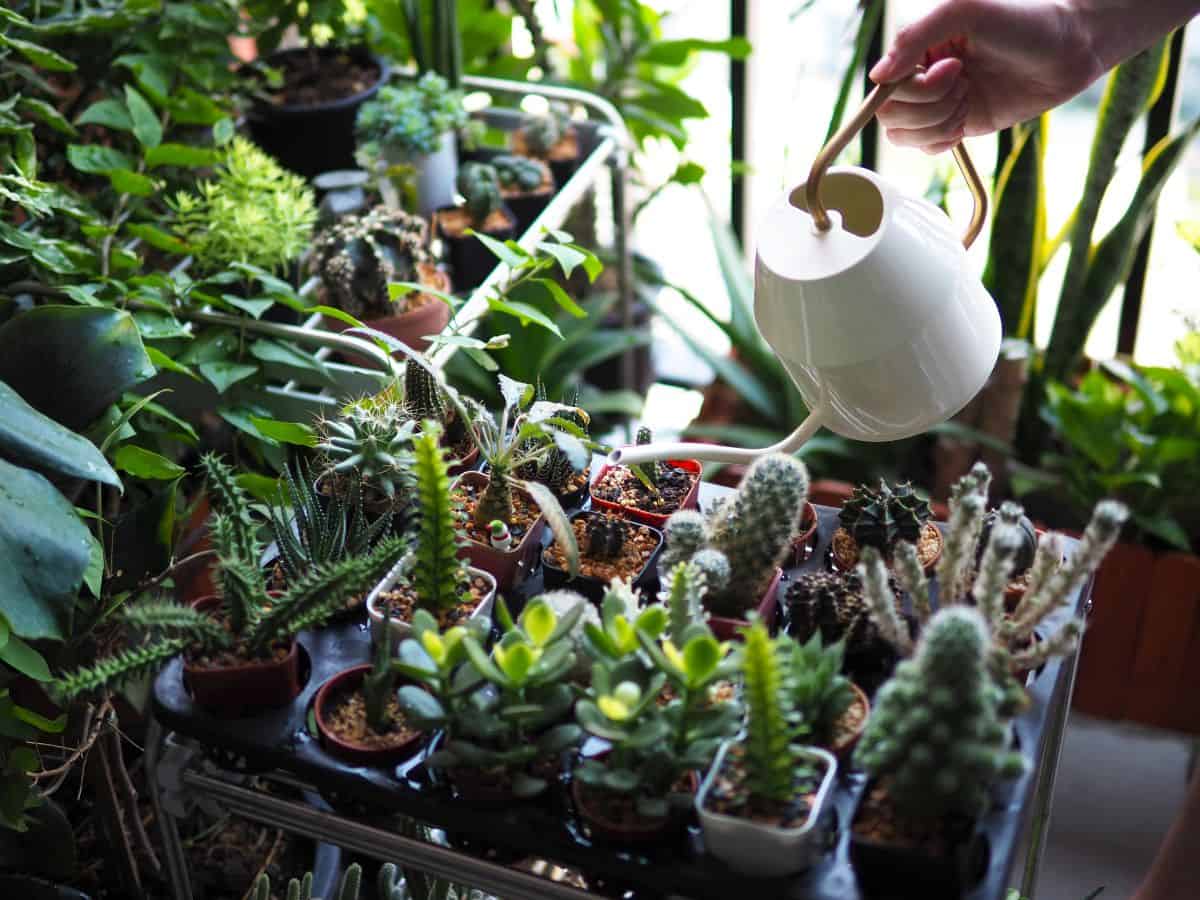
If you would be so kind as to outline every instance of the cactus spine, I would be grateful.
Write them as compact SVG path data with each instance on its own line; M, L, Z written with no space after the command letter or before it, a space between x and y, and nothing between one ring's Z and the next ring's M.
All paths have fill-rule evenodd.
M878 693L875 709L854 758L874 777L888 777L888 793L899 815L911 820L930 820L954 814L975 817L986 808L989 787L999 778L1014 777L1024 771L1023 757L1006 749L1007 733L999 714L1000 695L988 673L989 634L980 613L964 607L951 607L930 619L914 659L900 663L893 678Z
M444 424L448 421L447 409L441 387L433 373L415 362L410 362L405 365L404 378L404 408L408 417L418 422L429 420Z

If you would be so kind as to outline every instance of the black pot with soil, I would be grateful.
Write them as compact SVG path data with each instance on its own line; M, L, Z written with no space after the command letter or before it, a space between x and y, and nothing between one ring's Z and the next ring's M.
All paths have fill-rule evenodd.
M263 85L246 117L252 140L290 170L309 178L324 172L355 168L355 123L359 107L373 96L390 74L390 67L385 59L371 55L365 48L308 47L279 51L266 58L265 65L282 71L283 83L277 90Z
M576 591L596 603L600 603L612 579L618 577L630 581L635 590L647 588L656 576L655 561L663 543L662 532L653 527L626 520L618 516L591 511L581 511L570 517L580 554L580 573L573 578L567 573L565 555L556 541L542 552L546 588L565 588Z
M449 207L438 210L435 215L436 232L444 244L444 254L451 267L453 282L459 292L468 292L479 286L500 262L484 244L473 235L465 232L471 229L503 242L517 238L517 219L511 211L503 206L488 217L482 225L475 223L466 209L459 207Z

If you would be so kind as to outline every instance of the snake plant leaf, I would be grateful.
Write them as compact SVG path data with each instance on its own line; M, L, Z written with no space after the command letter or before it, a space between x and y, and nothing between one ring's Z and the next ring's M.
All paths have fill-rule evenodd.
M1046 218L1044 164L1048 117L1044 115L1017 130L1013 149L1004 163L997 181L989 254L982 281L998 305L1005 335L1027 340L1031 338L1035 319L1042 250L1046 237Z
M1062 379L1082 353L1093 318L1079 314L1079 304L1084 298L1092 249L1092 240L1101 203L1115 172L1118 156L1135 122L1161 91L1169 58L1169 43L1165 40L1120 64L1109 78L1097 117L1097 121L1082 198L1077 210L1069 244L1070 252L1059 303L1049 345L1046 352L1045 373L1050 377ZM1096 302L1103 306L1105 298L1090 298L1089 306Z
M0 380L5 381L32 406L74 431L83 429L120 398L125 389L156 374L153 365L145 351L135 319L128 312L100 307L47 305L28 310L0 326Z
M64 427L32 407L4 382L0 380L0 454L40 470L120 487L120 479L96 446L85 438Z
M90 545L87 530L66 498L40 474L0 459L0 612L8 622L14 635L29 639L62 639L75 596L79 589L90 558Z

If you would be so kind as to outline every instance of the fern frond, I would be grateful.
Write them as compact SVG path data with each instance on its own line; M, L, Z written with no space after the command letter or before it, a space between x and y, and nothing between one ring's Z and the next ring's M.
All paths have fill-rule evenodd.
M55 692L65 700L70 700L81 694L95 691L105 687L113 687L152 674L166 661L179 653L190 644L185 638L172 638L121 651L109 658L100 660L88 667L82 667L61 676L55 683Z

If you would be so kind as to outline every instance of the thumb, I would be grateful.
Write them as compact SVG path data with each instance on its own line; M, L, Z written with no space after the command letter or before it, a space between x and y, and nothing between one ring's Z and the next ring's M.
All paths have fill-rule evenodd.
M975 4L969 0L946 0L927 15L900 30L887 54L871 70L868 77L876 83L886 83L905 77L924 61L926 52L934 47L965 35L975 25L976 13Z

